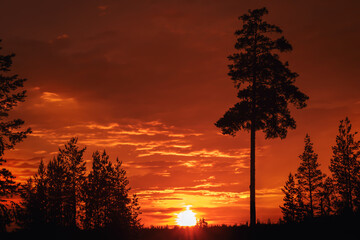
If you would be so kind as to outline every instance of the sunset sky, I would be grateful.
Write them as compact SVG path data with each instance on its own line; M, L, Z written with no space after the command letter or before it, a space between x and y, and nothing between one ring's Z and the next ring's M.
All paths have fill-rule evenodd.
M58 148L74 136L79 137L79 145L88 147L84 158L90 163L93 151L105 149L114 161L118 156L127 172L133 192L138 194L142 210L142 223L146 225L176 224L176 215L190 205L197 217L203 217L211 224L241 224L249 220L249 157L250 137L247 132L241 132L235 137L225 136L213 125L237 100L233 83L227 75L229 62L226 57L233 53L235 41L234 31L240 28L238 17L250 9L266 6L269 11L266 20L281 27L294 50L281 56L290 62L290 69L300 74L296 85L309 96L308 107L302 110L291 109L298 128L289 132L286 139L265 140L263 133L258 133L256 155L257 217L262 221L279 219L283 195L281 191L289 173L297 171L306 133L310 135L324 172L329 173L328 167L340 120L348 116L355 130L360 130L360 83L359 79L360 59L360 2L356 0L304 0L300 1L278 0L267 1L251 0L139 0L135 1L115 0L54 0L50 1L30 0L1 0L0 5L0 24L1 54L16 52L13 67L14 72L27 79L25 87L29 93L27 99L13 111L12 117L21 117L34 132L13 150L6 153L5 158L9 160L4 166L12 171L19 181L24 181L35 173L42 157L46 161L57 154Z

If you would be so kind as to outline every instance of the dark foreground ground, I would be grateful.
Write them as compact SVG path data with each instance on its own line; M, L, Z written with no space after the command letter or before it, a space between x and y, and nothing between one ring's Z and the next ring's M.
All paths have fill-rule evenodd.
M37 239L63 240L82 239L90 240L115 239L164 240L225 240L240 239L244 240L251 239L284 239L291 240L298 239L307 240L314 239L318 240L329 239L344 240L342 239L360 240L360 217L330 217L294 224L258 224L254 229L247 226L213 226L206 228L198 228L194 227L186 228L159 228L144 228L136 232L121 231L120 229L105 230L99 231L63 230L45 227L36 231L26 231L22 230L15 232L3 234L0 235L0 240Z

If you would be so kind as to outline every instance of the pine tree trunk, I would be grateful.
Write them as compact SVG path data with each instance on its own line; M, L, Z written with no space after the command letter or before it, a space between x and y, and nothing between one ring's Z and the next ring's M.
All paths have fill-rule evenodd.
M314 216L313 202L312 197L312 192L310 189L310 195L309 193L310 197L309 195L310 199L310 217L313 218Z
M250 227L254 227L256 223L256 218L255 195L255 145L256 125L256 121L257 117L256 110L256 102L257 80L256 82L257 74L256 70L257 62L257 57L256 53L257 45L257 37L255 33L255 39L253 49L253 67L252 72L253 70L252 89L252 95L251 118L251 135L250 158ZM257 32L257 28L256 31L254 32Z
M72 198L72 204L71 209L72 207L71 212L72 210L71 219L71 227L77 228L76 227L76 207L77 203L76 198L76 189L75 180L73 184L72 195L73 195Z
M309 185L309 196L310 200L309 198L310 202L310 217L313 218L314 216L313 204L312 195L312 182L310 177L311 173L310 172L310 167L309 169L309 173L308 171L309 177L308 181Z
M255 137L256 133L255 124L252 123L251 126L251 135L250 164L250 225L251 227L255 226L256 222L256 216L255 197Z

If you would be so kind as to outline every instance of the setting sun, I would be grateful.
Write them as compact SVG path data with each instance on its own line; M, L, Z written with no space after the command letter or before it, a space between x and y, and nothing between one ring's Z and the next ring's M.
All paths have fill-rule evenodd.
M190 211L190 206L187 206L187 207L186 211L181 212L178 214L177 215L177 221L176 219L177 225L182 226L195 226L196 224L196 216L195 218L196 213L194 213L191 209Z

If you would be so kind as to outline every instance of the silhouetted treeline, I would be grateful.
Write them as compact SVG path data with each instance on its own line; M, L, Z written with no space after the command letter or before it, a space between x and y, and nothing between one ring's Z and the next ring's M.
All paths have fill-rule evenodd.
M59 149L59 154L51 160L46 165L41 161L37 173L23 185L20 192L22 200L18 218L18 224L25 229L38 229L47 226L54 228L96 230L110 228L121 230L127 230L141 227L139 217L140 209L136 195L129 196L129 182L126 176L126 171L121 167L122 163L117 158L115 163L112 163L105 151L101 153L97 151L92 154L92 168L89 174L86 175L86 169L83 154L86 148L80 148L77 144L77 138L72 138L64 147Z
M21 102L25 101L26 95L26 90L22 90L24 83L27 79L21 78L15 74L11 73L11 68L15 54L0 55L0 166L0 232L4 232L6 230L6 226L14 220L15 215L15 208L16 204L9 199L12 195L16 193L19 186L19 184L14 181L15 177L12 174L10 170L3 167L1 167L6 161L3 157L5 151L14 148L15 145L23 140L31 132L31 128L23 129L24 120L20 119L8 119L10 111Z
M239 240L262 240L267 239L286 240L290 239L295 240L315 240L324 239L328 240L333 239L358 239L359 234L358 227L360 224L360 218L354 215L350 217L338 216L319 217L297 223L278 224L266 223L267 224L259 223L252 227L245 225L213 225L205 227L179 227L177 226L173 227L163 226L146 228L142 228L137 231L136 235L128 236L118 235L116 231L109 231L105 229L93 230L83 230L61 231L54 229L45 228L38 232L30 231L10 232L4 235L6 239L33 239L72 240L87 239L85 240L112 239L126 239L151 240Z
M327 176L319 170L318 156L313 149L313 144L310 140L309 135L306 135L304 152L299 156L300 160L300 165L295 174L290 173L283 189L282 190L285 194L283 206L280 207L283 214L283 220L286 222L300 222L310 218L336 215L351 216L360 214L360 163L359 159L360 149L360 141L355 140L356 133L351 131L352 127L348 118L340 122L338 135L336 137L336 143L332 148L333 153L329 167L332 176Z
M225 240L255 240L273 239L277 240L302 239L313 240L328 239L358 239L358 227L360 223L360 218L355 216L350 217L336 216L328 216L330 217L316 218L298 223L278 224L267 223L267 224L258 223L254 226L252 228L247 225L222 225L214 226L214 225L203 228L199 227L176 227L172 228L166 227L160 227L144 228L140 230L139 237L138 239L147 240Z

